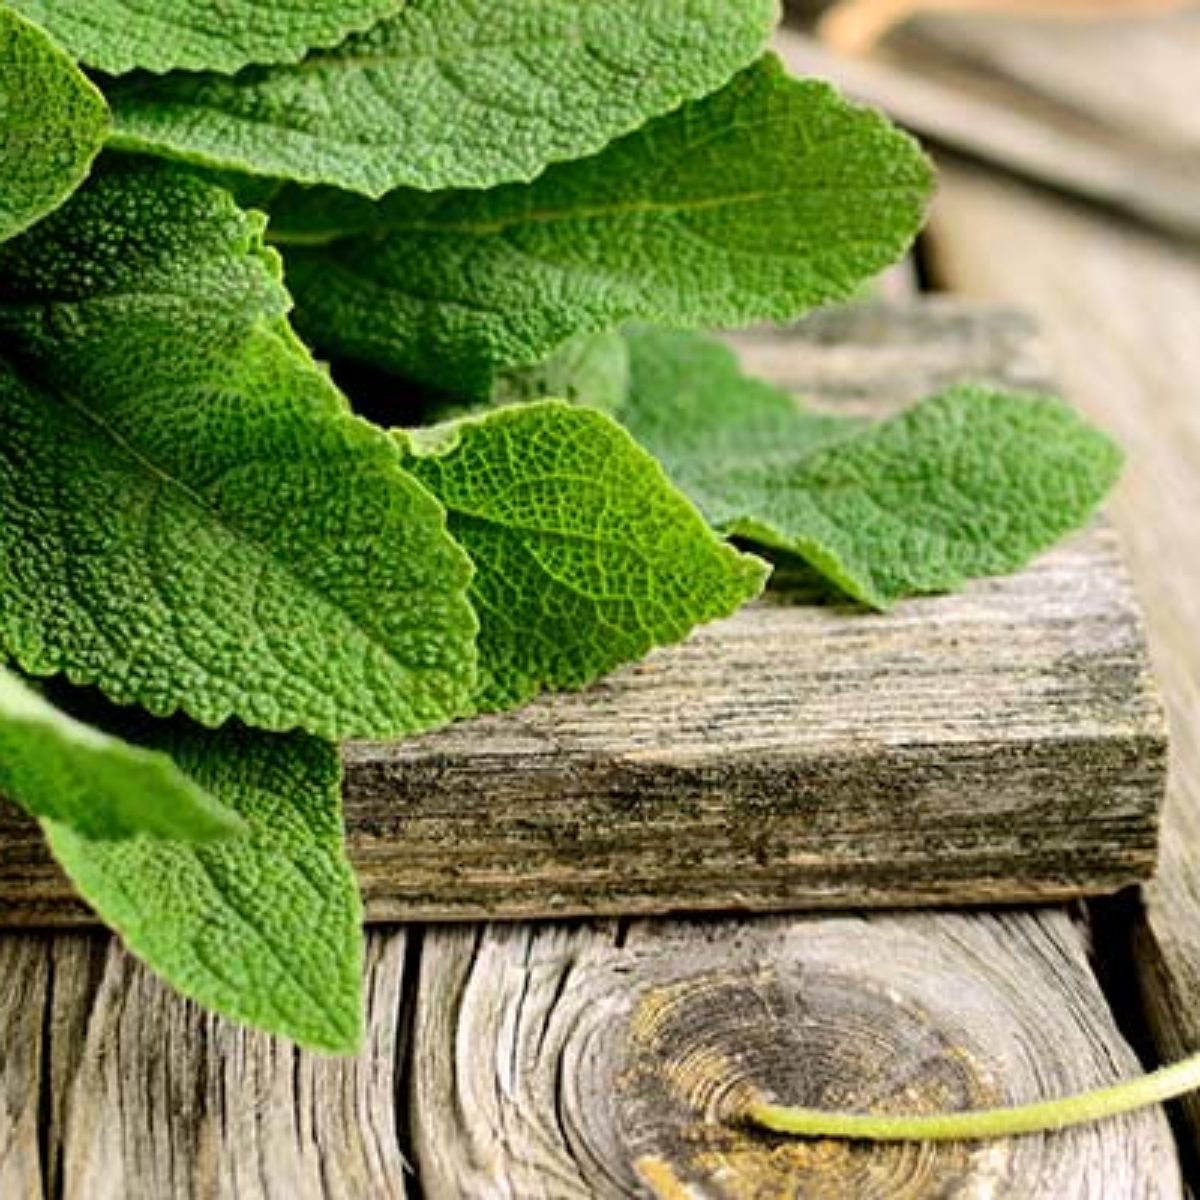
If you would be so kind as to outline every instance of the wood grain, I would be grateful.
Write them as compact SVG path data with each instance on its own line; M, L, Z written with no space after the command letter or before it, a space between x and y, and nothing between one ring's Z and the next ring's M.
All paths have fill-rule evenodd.
M903 1112L1022 1101L1098 1084L1137 1070L1136 1061L1120 1041L1087 964L1085 933L1061 911L958 915L579 925L493 926L432 931L423 948L414 1050L413 1119L417 1171L427 1200L507 1196L524 1200L585 1200L653 1196L669 1199L748 1200L753 1197L905 1198L955 1195L1030 1200L1117 1200L1181 1195L1177 1163L1166 1123L1155 1112L1058 1135L984 1144L875 1148L835 1142L791 1142L741 1129L731 1118L751 1089L798 1102Z
M1014 183L1006 183L957 164L945 164L930 244L937 278L975 297L1026 300L1040 316L1071 399L1114 432L1128 452L1128 466L1110 510L1122 534L1148 618L1153 656L1169 710L1173 747L1161 872L1145 893L1146 912L1134 931L1143 997L1164 1060L1200 1050L1200 635L1200 337L1200 251L1100 219L1089 210ZM1194 1149L1200 1155L1200 1100L1185 1105Z
M31 939L2 937L0 941L0 1196L14 1200L41 1200L44 1195L39 1121L44 1077L49 1067L43 1062L43 1016L49 985L49 959Z
M1142 66L1146 87L1130 79L1129 30L1108 31L1104 54L1093 44L1092 60L1077 52L1063 35L1049 39L1041 28L1041 50L1036 56L999 32L979 32L953 46L954 34L949 18L928 19L869 58L842 58L802 31L784 28L776 37L776 47L794 73L829 79L859 99L885 109L896 120L935 143L1114 208L1174 234L1200 238L1200 123L1195 64L1200 51L1200 20L1193 12L1172 19L1178 29L1153 40L1160 52ZM1146 110L1172 113L1160 121L1145 120ZM1106 36L1103 31L1085 31L1094 44ZM1190 89L1182 106L1177 101L1178 91ZM1086 35L1075 27L1070 38ZM1130 101L1143 92L1144 102ZM985 59L983 47L994 45Z
M1151 1113L1057 1137L968 1148L867 1150L835 1143L785 1144L736 1129L724 1105L748 1085L772 1088L783 1099L921 1107L1031 1098L1111 1079L1136 1069L1088 967L1086 933L1061 911L1030 913L470 926L373 930L368 946L368 1046L357 1060L327 1061L207 1015L167 990L104 935L8 933L0 939L0 1196L209 1200L358 1200L363 1197L489 1200L621 1196L702 1197L989 1196L995 1200L1178 1197L1178 1167L1161 1116ZM793 360L767 333L745 342L746 358L777 362L780 377L857 407L885 385L923 391L962 372L1036 379L1039 370L1022 320L937 305L898 313L835 314L813 325ZM1112 535L1100 529L1010 582L1040 592L1039 572L1075 580L1044 613L1068 646L1097 573L1069 568L1073 557L1112 553ZM1042 697L1025 715L1031 733L1078 711L1077 682L1047 683L1045 657L1015 633L1003 652L1023 668L1011 681L1016 704L1032 680ZM1146 695L1127 710L1129 670L1145 680L1142 662L1117 668L1087 719L1110 733L1147 718ZM852 733L906 760L880 737L870 664L844 683L859 699L841 712L834 742ZM914 728L923 688L911 650L915 628L888 634L911 649L888 667L908 680ZM693 763L712 753L703 722L688 725L684 706L670 718ZM629 736L628 763L651 763L662 751L652 716ZM1055 840L1056 774L1048 774L1040 801L1044 828L1026 838ZM944 748L984 746L969 724L938 733ZM876 646L870 624L805 609ZM765 729L743 757L794 739L795 729ZM975 625L986 621L1000 583L974 591ZM934 623L935 639L979 637L969 626ZM566 753L579 754L590 728L582 715ZM1013 707L995 712L1003 751ZM1117 621L1104 644L1121 646L1129 623ZM922 809L908 796L901 836ZM862 339L857 355L840 343L856 327ZM536 745L545 734L526 724L519 735ZM1124 597L1127 585L1111 570L1102 575ZM655 688L655 672L643 672L637 687ZM1109 617L1112 597L1092 599ZM436 776L435 796L455 782Z
M399 744L353 744L345 747L347 836L372 920L448 919L740 908L758 910L1029 900L1113 891L1153 869L1165 772L1164 733L1135 603L1113 534L1100 524L1012 577L977 582L958 595L915 600L877 616L782 589L762 603L576 695L547 698L508 715L481 718ZM1011 314L944 304L842 310L791 331L761 331L737 340L749 367L845 411L881 413L965 376L1027 385L1046 376L1027 321ZM0 924L66 924L89 919L43 851L36 828L7 809L0 813Z
M402 1001L407 935L399 930L369 942L366 989L371 1016L369 1042L358 1060L332 1060L300 1052L281 1040L243 1030L203 1012L162 985L109 938L87 934L7 935L0 939L0 1100L0 1197L53 1196L69 1200L187 1200L363 1200L404 1200L408 1172L396 1134L405 1102L401 1079L407 1026Z

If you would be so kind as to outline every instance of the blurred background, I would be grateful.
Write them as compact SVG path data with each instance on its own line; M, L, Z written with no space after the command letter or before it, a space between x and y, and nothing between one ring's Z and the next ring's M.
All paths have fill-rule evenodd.
M1068 399L1115 435L1127 452L1126 472L1108 512L1120 533L1147 616L1156 666L1170 718L1174 749L1161 872L1132 923L1133 956L1142 966L1124 984L1140 991L1157 1055L1168 1060L1200 1046L1200 4L1171 0L793 0L777 48L796 72L830 78L851 95L880 107L921 137L938 164L940 183L929 226L910 264L883 282L880 292L897 299L916 289L1019 307L1038 320L1052 371ZM1200 1162L1200 1100L1189 1101L1184 1138Z

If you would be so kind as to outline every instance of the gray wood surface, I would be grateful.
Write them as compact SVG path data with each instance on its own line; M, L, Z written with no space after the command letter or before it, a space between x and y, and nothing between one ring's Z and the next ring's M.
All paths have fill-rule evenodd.
M741 908L763 910L1051 899L1114 890L1150 873L1166 772L1164 730L1134 600L1112 531L1099 525L1011 577L976 582L959 595L912 600L885 615L799 601L813 597L786 591L576 695L547 698L510 714L481 718L396 745L352 744L345 749L347 837L373 920L432 919ZM1011 314L941 303L835 312L792 331L759 331L737 340L749 368L844 410L880 413L964 377L1028 385L1046 374L1028 322ZM0 810L0 924L72 923L88 917L44 852L35 826L6 807Z
M355 1061L325 1060L209 1016L167 990L102 933L7 933L0 937L0 1197L79 1200L305 1200L418 1197L482 1200L623 1196L698 1198L970 1196L1006 1200L1180 1196L1177 1162L1162 1115L1153 1112L1060 1136L974 1147L869 1150L836 1143L789 1144L737 1129L729 1108L748 1085L771 1090L782 1099L898 1108L985 1103L1050 1095L1125 1075L1137 1069L1088 966L1087 932L1061 909L1037 913L518 924L373 930L368 940L368 1046ZM872 322L867 377L934 380L958 361L942 349L904 347L895 322L877 312L854 320ZM907 319L933 329L957 321L982 375L1003 369L1003 339L1028 349L1027 326L1011 317L978 319L936 306ZM834 366L838 316L819 327L829 391L854 404L877 384L850 385ZM764 335L747 344L747 358L778 359L779 342Z
M835 80L852 95L883 108L926 139L1126 212L1171 232L1200 238L1200 42L1200 12L1190 11L1146 20L1064 25L976 14L967 17L931 16L906 27L867 58L840 57L805 33L790 28L779 33L776 45L793 72Z
M1166 1124L1156 1113L1057 1135L989 1144L875 1148L847 1144L789 1142L740 1129L735 1116L748 1095L764 1092L783 1100L894 1111L1018 1102L1111 1080L1138 1069L1132 1055L1119 1043L1087 963L1085 934L1060 910L1037 913L656 923L599 926L527 925L437 930L425 939L414 1046L415 1164L427 1200L504 1196L532 1200L609 1200L646 1195L666 1198L851 1197L862 1200L947 1196L1066 1200L1180 1196L1175 1153Z
M1070 399L1114 432L1129 453L1125 477L1111 505L1147 612L1153 654L1169 710L1173 747L1160 876L1145 891L1145 912L1135 929L1135 949L1144 1004L1164 1060L1200 1049L1200 515L1200 250L1100 219L1093 211L962 166L945 164L930 244L937 279L974 297L1026 302L1041 318ZM1193 1148L1200 1154L1200 1100L1185 1105Z
M368 1045L356 1060L334 1060L298 1051L280 1040L244 1030L202 1012L167 989L109 938L94 934L5 934L0 940L0 1196L7 1200L191 1200L404 1200L410 1177L396 1131L408 1114L404 1082L408 1013L404 1000L408 934L396 930L369 942L366 989L371 1017Z
M928 915L579 924L544 923L375 931L368 942L369 1045L355 1061L322 1059L208 1016L167 990L104 936L9 934L0 940L0 1196L77 1200L400 1200L564 1200L618 1197L706 1198L987 1196L995 1200L1143 1200L1180 1196L1178 1165L1166 1121L1157 1110L1062 1135L972 1146L872 1149L835 1143L789 1143L737 1127L736 1104L751 1088L798 1101L907 1111L1034 1099L1113 1080L1137 1070L1088 967L1086 931L1060 910L993 915Z

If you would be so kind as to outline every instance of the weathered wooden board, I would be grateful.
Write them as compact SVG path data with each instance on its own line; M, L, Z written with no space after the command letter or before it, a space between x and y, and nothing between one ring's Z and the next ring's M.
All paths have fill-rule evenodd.
M796 1143L739 1129L733 1117L751 1091L801 1103L894 1111L1018 1102L1086 1087L1138 1070L1134 1056L1120 1044L1087 963L1085 936L1060 910L1040 913L666 923L602 926L522 925L432 931L424 943L413 1057L414 1164L427 1200L513 1196L526 1200L605 1200L649 1196L672 1200L748 1200L765 1197L911 1198L954 1195L1029 1200L1117 1200L1181 1195L1175 1153L1165 1122L1156 1114L1041 1138L971 1145L873 1148L843 1143Z
M1191 12L1157 20L1170 23L1141 33L1141 40L1154 57L1141 59L1139 79L1131 79L1131 23L1089 29L1076 25L1047 34L1047 26L981 20L951 22L947 17L924 20L867 58L840 57L800 30L784 29L775 45L793 72L830 79L858 98L886 109L894 118L934 142L1113 207L1177 234L1200 237L1200 88L1195 63L1200 52L1200 15ZM1152 112L1171 114L1156 121Z
M1147 875L1154 865L1158 809L1166 777L1164 732L1135 604L1112 532L1100 524L1014 577L977 582L960 595L910 601L884 616L809 602L787 591L577 695L548 698L514 713L475 720L397 745L347 745L346 810L350 848L373 919L436 919L719 908L770 909L1027 900L1110 891ZM837 312L794 331L750 334L739 341L749 367L831 403L876 414L964 376L1026 384L1043 375L1027 322L1008 313L941 304ZM69 923L88 918L41 847L36 828L7 809L0 812L0 924Z
M405 1116L406 1007L403 1000L408 934L395 930L368 943L366 990L371 1021L367 1045L357 1060L337 1060L300 1052L280 1040L242 1030L202 1012L167 989L106 936L87 934L5 934L0 940L0 1195L6 1200L212 1200L404 1200L409 1173L397 1131Z
M1072 400L1114 431L1129 453L1127 471L1112 505L1147 612L1152 650L1169 710L1174 746L1160 872L1145 892L1146 913L1136 928L1135 946L1145 1007L1165 1060L1200 1048L1200 517L1200 252L1170 240L1110 224L1088 209L957 165L945 164L930 244L937 279L975 296L1026 301L1041 317ZM1194 1151L1200 1156L1200 1100L1185 1105Z
M1036 913L579 925L563 923L375 931L368 948L369 1045L356 1060L326 1060L207 1016L159 984L103 934L6 934L0 941L0 1194L7 1200L363 1200L563 1200L617 1197L691 1198L988 1196L993 1200L1166 1200L1180 1195L1177 1161L1164 1119L1155 1111L1062 1135L980 1145L874 1149L835 1143L790 1143L740 1130L728 1120L730 1105L751 1085L795 1100L907 1110L1031 1099L1112 1080L1137 1070L1087 966L1086 931L1060 910Z

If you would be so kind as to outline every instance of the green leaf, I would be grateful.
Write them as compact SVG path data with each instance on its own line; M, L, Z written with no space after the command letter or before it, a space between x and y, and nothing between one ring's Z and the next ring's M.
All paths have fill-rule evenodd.
M404 0L220 0L46 0L6 0L9 5L45 28L74 55L90 66L115 74L143 68L158 72L178 69L232 72L251 63L283 63L299 61L313 47L337 45L350 33L368 29L375 21L398 11Z
M677 641L696 625L729 614L760 591L766 574L761 561L738 553L715 537L689 502L669 482L661 469L611 418L592 410L550 401L499 409L478 418L397 436L407 453L407 465L446 504L452 533L467 548L477 568L471 596L481 617L479 708L496 709L518 704L544 688L579 688L622 663L638 659L655 646Z
M625 401L629 385L629 353L625 339L618 330L610 330L594 334L584 334L564 342L546 360L533 366L515 368L497 375L491 398L493 404L521 403L546 398L557 398L611 413L618 411Z
M201 180L155 166L104 174L35 231L0 248L0 337L20 351L19 369L0 366L0 639L21 668L35 676L63 672L161 716L180 708L207 725L235 716L268 730L301 727L326 736L395 736L441 723L463 712L473 691L475 618L467 600L470 563L446 532L443 510L402 467L391 437L349 414L344 400L281 322L287 303L274 256L259 245L260 221Z
M399 191L374 205L343 193L294 189L281 195L272 211L272 237L288 246L288 277L297 294L301 330L329 351L365 360L463 396L487 398L498 372L541 361L566 339L638 318L681 327L790 317L814 305L846 295L906 250L920 224L930 183L929 166L914 143L873 112L847 104L823 83L789 79L770 56L740 75L723 91L660 119L588 160L553 167L530 185L436 195Z
M733 351L711 337L694 332L633 327L622 335L630 361L626 403L617 415L639 443L660 460L673 480L693 499L714 524L721 525L738 514L730 511L730 479L749 473L782 473L815 448L856 434L864 422L805 410L796 398L767 383L744 374Z
M12 12L0 6L0 242L14 236L59 206L83 180L108 133L109 115L103 97L70 60L44 33Z
M144 77L116 83L109 91L118 125L118 145L309 183L328 183L373 196L401 186L423 188L484 187L537 175L548 163L589 154L649 119L720 86L760 51L776 16L776 0L614 0L603 4L564 0L510 0L489 6L476 0L411 0L397 16L329 51L315 54L293 67L250 68L233 79L212 75Z
M34 816L50 818L92 839L123 839L138 834L188 841L206 841L241 832L243 823L179 771L166 755L141 749L71 716L6 670L0 669L0 793Z
M355 877L343 853L339 762L336 748L304 735L265 735L236 726L213 732L178 721L161 725L147 743L171 755L180 770L242 817L250 832L239 838L202 846L137 838L119 842L95 842L54 821L42 822L51 849L84 898L138 956L179 991L216 1011L319 1050L353 1053L361 1038L362 913Z
M738 373L729 352L700 338L649 331L631 335L631 392L621 417L635 437L663 461L675 482L693 498L717 530L800 556L850 596L881 610L907 594L952 591L970 577L1012 571L1088 520L1119 474L1120 454L1110 440L1054 398L971 386L957 387L924 401L895 418L870 426L797 410L788 396Z

